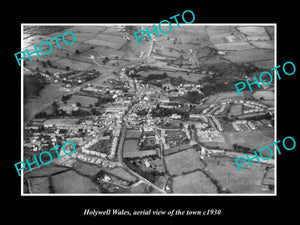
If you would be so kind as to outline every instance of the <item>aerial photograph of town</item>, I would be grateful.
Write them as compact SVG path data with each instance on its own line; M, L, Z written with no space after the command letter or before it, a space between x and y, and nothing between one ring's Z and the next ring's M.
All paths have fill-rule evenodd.
M32 171L27 167L22 171L21 194L62 195L202 195L273 195L276 191L276 164L274 159L275 151L271 159L259 163L252 159L252 166L248 163L242 164L240 172L234 159L247 155L255 157L254 152L274 142L275 130L275 84L257 86L252 84L252 91L245 89L238 94L235 84L247 80L254 82L254 78L264 71L268 71L275 66L275 25L261 24L234 24L222 25L182 24L179 28L174 25L170 33L157 36L155 32L151 32L151 40L146 36L137 42L134 33L145 28L153 31L153 24L22 24L22 51L34 52L41 42L48 41L53 45L51 50L47 44L42 45L44 52L52 51L48 54L31 54L22 60L22 153L24 161L34 162L42 151L51 152L53 161L48 165L31 164ZM75 153L71 155L65 154L61 147L65 141L72 141L76 147ZM60 158L50 149L59 145ZM67 45L75 38L69 33L62 37L66 31L71 31L76 37L75 43ZM42 158L44 162L50 161L49 155L43 153ZM266 76L266 83L271 79Z

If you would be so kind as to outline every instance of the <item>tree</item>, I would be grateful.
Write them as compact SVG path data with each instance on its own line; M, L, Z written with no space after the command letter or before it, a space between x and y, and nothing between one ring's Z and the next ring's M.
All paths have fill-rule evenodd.
M57 113L59 106L57 102L55 100L52 104L53 109L54 113Z
M76 105L77 107L81 107L81 103L77 102Z
M189 102L194 103L194 104L199 103L199 101L202 97L202 95L197 91L189 91L187 94L187 98Z
M184 123L180 122L180 129L183 129L183 124Z
M75 54L79 54L80 52L77 48L75 51Z

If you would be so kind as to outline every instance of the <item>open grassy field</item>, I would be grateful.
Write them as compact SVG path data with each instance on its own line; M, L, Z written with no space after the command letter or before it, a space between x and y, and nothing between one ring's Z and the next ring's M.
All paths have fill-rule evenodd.
M115 168L109 171L109 173L110 173L123 179L129 181L134 182L138 179L137 178L127 172L124 168L120 167L115 167Z
M124 40L116 42L107 40L92 39L84 42L92 45L101 46L105 46L115 49L119 49L121 48L123 44L125 44L126 41Z
M218 38L231 35L232 33L236 32L236 31L235 27L231 26L208 26L206 29L207 33L210 38Z
M264 60L256 62L252 62L251 64L259 68L268 70L276 66L273 64L275 64L273 59L270 60Z
M80 103L81 105L81 106L85 107L89 107L89 105L93 105L94 107L94 104L98 101L97 98L85 96L77 95L72 95L70 99L68 100L68 104L73 104Z
M60 26L52 25L42 26L30 25L32 26L25 25L24 28L24 32L25 34L38 35L50 35L50 33L52 37L56 35L52 35L56 33L62 34L66 31L64 30L69 30L73 29L72 26Z
M136 139L140 138L141 134L142 134L141 131L137 130L127 130L126 133L126 138L129 139L129 138Z
M46 36L48 35L34 35L32 36L24 37L23 42L23 46L25 51L26 51L25 49L31 46L36 45L38 49L39 44L43 41L49 41L52 36L53 35ZM47 44L43 44L45 45L41 45L44 46L48 46ZM54 40L54 42L52 41L54 44L55 42ZM51 43L51 41L49 42ZM27 49L29 50L31 49ZM28 51L30 52L32 51Z
M190 149L183 151L173 154L166 156L165 159L167 169L171 175L181 175L188 172L198 169L202 169L204 166L200 159L200 158L197 152L193 149Z
M235 51L246 50L255 48L255 47L251 45L247 42L238 42L234 43L227 43L217 44L213 45L219 50L226 51Z
M233 116L242 114L242 108L243 108L242 104L235 104L230 107L230 112L232 116L233 114Z
M48 177L41 177L37 178L30 178L29 181L31 189L31 192L34 194L45 194L49 193L49 181Z
M92 66L91 68L92 62L90 63L82 62L73 60L66 58L62 58L60 59L55 61L53 64L57 66L61 69L65 69L67 67L71 68L72 70L85 71L92 68Z
M129 140L125 140L124 147L124 152L128 152L137 151L138 149L138 139L127 139Z
M204 193L217 193L217 191L216 187L210 180L207 176L200 171L195 171L195 172L179 176L174 177L173 180L173 185L172 185L174 194L175 193L199 193L197 194Z
M86 163L78 160L78 162L75 167L72 168L80 174L86 175L89 176L93 176L100 172L101 168L100 170L99 166Z
M150 186L144 183L139 183L141 184L130 186L132 187L128 188L128 193L135 193L133 194L139 193L144 194L148 192L148 194L151 188Z
M270 38L267 33L264 27L262 26L257 26L253 27L249 26L241 26L236 28L242 33L247 36L247 40L252 41L266 41L270 40Z
M225 139L224 148L232 149L232 145L235 143L247 147L251 149L256 149L258 150L264 146L268 146L272 143L274 142L274 138L271 137L271 133L273 132L273 136L275 131L269 131L267 136L264 135L264 133L258 130L255 130L251 132L232 132L228 131L222 132L223 136Z
M207 165L206 170L208 170L211 176L218 180L220 182L221 186L227 189L233 193L261 193L261 186L264 174L265 166L261 165L262 164L254 163L257 161L252 161L253 167L251 168L248 164L239 171L233 158L221 157L210 157L205 159Z
M250 50L237 51L227 52L229 53L224 56L222 56L226 59L236 63L249 62L255 62L265 60L270 60L274 59L274 50L270 49L248 49Z
M68 168L62 167L58 167L50 165L46 165L48 166L44 166L40 168L38 168L36 169L31 172L30 171L25 174L26 177L33 177L46 176L57 173L63 171L70 169Z
M55 192L56 193L99 193L99 187L95 184L88 178L85 177L78 174L73 171L69 171L69 172L62 173L54 176L52 176L52 180Z
M274 49L274 41L263 41L265 42L257 41L253 42L255 41L252 42L250 43L258 48L269 49Z
M68 30L72 31L75 35L75 37L77 33L87 33L96 34L100 33L106 29L106 26L94 26L78 25L73 27L68 29Z
M261 91L256 91L253 93L253 97L259 100L260 98L264 98L266 100L273 100L275 96L275 93L272 91L263 90Z

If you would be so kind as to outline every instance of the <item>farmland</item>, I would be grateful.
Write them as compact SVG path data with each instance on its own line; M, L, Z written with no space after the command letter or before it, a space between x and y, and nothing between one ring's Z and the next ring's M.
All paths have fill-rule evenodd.
M89 164L79 161L78 162L74 168L73 169L78 173L84 175L86 175L91 177L95 175L100 172L101 168L96 165L93 165Z
M193 149L189 149L184 151L169 155L165 157L166 165L167 169L171 175L181 175L184 173L190 172L197 169L201 169L203 168L203 164L200 160L200 158L197 152Z
M174 177L173 180L173 192L176 193L208 193L212 194L213 193L217 193L217 190L215 185L211 182L207 176L200 171L195 171L195 172L179 176Z
M243 146L253 149L257 149L258 151L261 147L265 146L269 146L269 145L274 142L273 138L270 138L270 133L267 137L263 135L265 134L258 130L255 130L250 133L246 132L222 132L224 139L225 137L226 142L224 142L224 148L231 149L233 144L236 143ZM273 132L272 130L273 134L274 136L274 130Z
M32 187L31 191L35 194L40 193L45 193L43 194L49 193L49 181L48 177L41 177L39 178L30 178L29 180L31 188Z
M80 103L81 105L81 106L85 107L89 107L90 105L95 106L93 105L97 102L97 98L90 97L78 95L72 95L72 96L68 102L69 104L73 104Z
M214 178L216 178L224 188L228 189L231 193L257 193L261 192L260 187L261 189L261 184L264 176L264 172L265 166L261 166L260 164L254 163L252 169L248 164L239 171L235 163L234 159L225 157L211 157L206 159L207 166L206 168Z
M109 173L110 173L116 176L121 177L121 178L126 180L129 181L134 182L138 179L137 178L133 176L124 170L124 168L120 167L115 167L115 168L109 171Z
M54 187L55 193L99 193L99 187L95 184L88 178L85 177L78 174L73 171L63 173L59 174L52 177L52 182Z
M262 91L258 91L254 92L253 97L257 99L262 99L260 98L267 100L273 100L274 98L274 92L272 91L268 91L264 90Z
M64 171L68 170L68 168L62 167L58 167L50 165L48 166L42 167L38 169L36 169L31 172L29 171L25 176L29 178L32 177L36 177L49 176L49 175L58 173Z

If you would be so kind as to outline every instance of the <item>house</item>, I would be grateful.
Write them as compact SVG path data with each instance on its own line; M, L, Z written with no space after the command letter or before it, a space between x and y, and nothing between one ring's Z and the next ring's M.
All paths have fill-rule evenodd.
M173 114L171 116L172 119L181 119L181 115Z

